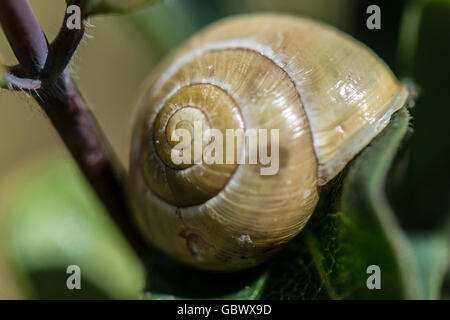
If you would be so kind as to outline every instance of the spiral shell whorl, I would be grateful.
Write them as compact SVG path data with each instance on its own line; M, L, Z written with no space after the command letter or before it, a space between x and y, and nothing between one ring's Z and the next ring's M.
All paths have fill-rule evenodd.
M205 138L207 130L214 128L224 132L228 128L234 129L243 128L243 121L234 101L225 91L213 85L207 84L190 84L180 88L164 102L160 110L154 114L157 117L146 120L153 128L153 143L150 136L143 146L147 153L154 154L155 148L158 159L153 158L145 164L145 171L148 183L159 196L171 204L181 207L185 207L203 203L217 194L227 183L236 168L236 164L205 164L202 159L203 153L195 158L193 143L191 143L191 163L174 164L172 160L172 153L179 141L172 140L175 129L182 127L191 133L191 138L199 140L202 151L211 143L211 139ZM194 126L201 125L200 137L195 137ZM154 172L164 172L164 175L155 175ZM160 188L165 184L169 188Z

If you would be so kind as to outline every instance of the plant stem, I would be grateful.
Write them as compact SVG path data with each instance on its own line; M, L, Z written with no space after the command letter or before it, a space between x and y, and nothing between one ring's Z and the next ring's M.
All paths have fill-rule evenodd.
M50 47L44 34L27 0L0 0L0 22L11 46L24 72L28 76L42 80L41 87L31 92L35 100L40 104L67 147L77 162L81 170L120 229L138 255L142 257L143 251L143 243L135 229L128 210L128 204L123 182L124 171L103 134L98 124L88 108L66 68L84 33L84 29L71 31L66 28L65 23L56 39ZM52 53L58 54L54 61Z
M101 131L98 124L82 98L68 71L66 71L52 84L33 92L33 96L48 116L57 131L87 179L114 220L137 253L141 253L142 245L128 214L128 205L122 179L124 172Z
M49 58L49 45L37 19L34 14L27 0L2 0L0 3L0 23L6 35L16 57L24 70L32 77L38 76L42 74L47 64L53 60Z
M77 48L83 37L85 32L86 22L87 17L83 15L81 24L80 29L68 29L67 25L67 21L69 16L66 14L59 32L55 39L51 45L51 50L53 54L54 58L54 63L52 67L52 75L60 75L69 64ZM81 1L77 0L72 2L75 4L81 6Z

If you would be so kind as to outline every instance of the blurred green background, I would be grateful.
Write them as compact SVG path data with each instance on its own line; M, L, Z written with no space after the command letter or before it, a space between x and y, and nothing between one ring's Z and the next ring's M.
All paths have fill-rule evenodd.
M296 0L166 0L126 15L99 16L91 19L87 34L71 65L75 79L89 105L124 164L128 163L128 147L132 114L143 84L155 65L173 48L199 29L212 22L231 14L257 12L281 12L312 17L334 25L365 43L384 59L400 79L409 79L421 94L411 110L414 132L406 148L399 153L395 174L390 175L388 194L402 225L410 230L431 230L447 223L450 209L450 126L446 123L450 117L450 94L448 77L450 70L450 1L434 1ZM0 96L0 225L5 214L4 203L10 200L11 190L15 182L25 178L41 158L51 158L63 163L72 163L71 159L57 135L35 102L24 94L2 90ZM49 39L53 39L59 28L65 8L64 0L33 0L30 1ZM0 299L11 299L23 297L23 293L12 276L0 244ZM382 30L368 30L366 26L366 8L372 4L379 4L382 16ZM2 32L0 35L0 51L8 64L17 63Z

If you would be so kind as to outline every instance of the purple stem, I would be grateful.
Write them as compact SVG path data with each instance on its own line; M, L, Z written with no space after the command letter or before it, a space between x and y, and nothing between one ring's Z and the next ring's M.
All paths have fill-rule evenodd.
M128 213L128 205L125 191L123 185L123 170L111 149L93 116L81 96L68 71L66 71L58 78L56 82L32 93L36 101L40 104L67 147L77 162L81 170L128 241L139 255L143 252L143 245L136 231Z
M34 14L27 0L2 0L0 3L0 23L9 41L14 53L22 67L30 77L36 77L41 75L46 68L46 64L50 63L52 59L49 59L49 45L37 19Z
M52 69L52 75L60 75L70 63L71 59L83 37L85 32L86 22L87 17L83 15L84 7L80 4L83 1L77 0L72 3L81 7L82 16L81 27L80 29L71 29L73 30L67 28L67 21L70 16L66 14L64 18L63 23L58 34L53 42L50 47L55 60Z
M49 50L48 42L27 0L0 0L0 22L11 46L21 66L9 68L9 72L15 72L20 76L36 77L41 80L40 87L32 92L33 97L41 106L78 164L81 170L126 238L138 255L143 256L143 243L137 232L128 212L128 203L122 179L124 174L123 170L100 128L81 96L79 91L66 68L84 33L84 27L80 30L68 30L64 24L59 34ZM22 84L31 85L30 79L15 79L15 73L8 74L6 79L14 80L18 85ZM56 55L55 61L52 52Z

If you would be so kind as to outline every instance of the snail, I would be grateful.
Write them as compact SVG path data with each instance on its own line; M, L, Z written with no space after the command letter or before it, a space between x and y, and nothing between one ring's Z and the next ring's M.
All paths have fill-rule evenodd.
M133 128L128 179L128 189L132 199L133 217L141 232L150 244L177 260L204 270L223 272L237 271L258 265L273 256L301 231L314 211L321 187L335 177L388 123L393 113L404 106L409 92L395 77L389 68L367 47L335 28L310 19L276 14L254 14L227 18L212 25L191 38L160 65L159 70L153 77L140 103ZM223 131L228 129L266 128L279 130L279 171L273 175L260 175L261 164L222 164L198 162L191 164L175 164L170 156L176 146L173 140L174 129L191 128L194 122ZM212 140L205 139L201 144L208 145Z

